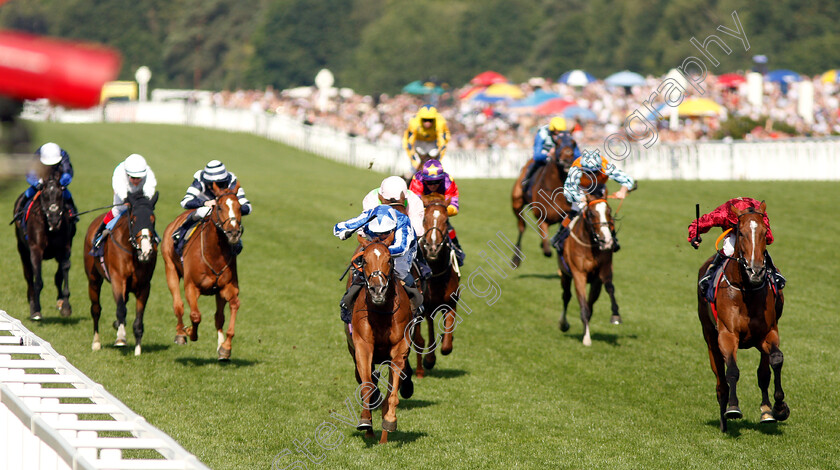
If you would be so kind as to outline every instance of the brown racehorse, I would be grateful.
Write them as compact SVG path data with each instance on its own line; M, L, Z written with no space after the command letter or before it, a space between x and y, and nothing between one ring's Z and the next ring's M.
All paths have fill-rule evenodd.
M208 217L198 223L192 235L183 246L183 256L179 256L175 249L172 233L194 212L191 210L184 212L168 225L164 233L161 251L164 259L167 283L173 299L173 307L177 320L175 342L182 345L187 343L187 336L193 341L198 341L198 327L202 317L197 306L199 295L215 295L216 301L215 323L218 340L217 345L218 359L223 362L230 359L237 312L240 306L236 256L231 247L239 242L243 231L240 204L236 195L239 188L238 181L234 188L221 189L214 183L212 190L215 197L215 203ZM183 323L184 305L180 291L180 278L184 279L184 292L190 308L191 327L185 328ZM224 311L226 303L230 305L230 322L227 332L222 332L225 320Z
M409 345L405 338L406 330L411 318L411 308L409 298L404 289L398 286L399 280L395 274L389 248L394 236L390 234L384 241L370 241L360 235L361 255L355 258L356 267L362 270L366 285L358 295L353 306L352 324L353 334L345 327L349 351L354 360L357 382L362 386L358 389L364 403L357 430L365 430L365 437L374 438L371 410L382 405L382 432L380 443L386 443L388 434L397 429L396 407L399 402L397 391L406 399L413 393L412 372L408 360ZM383 401L377 387L378 373L373 371L375 365L386 363L389 370L388 392Z
M563 293L563 310L559 325L562 331L568 331L569 324L566 318L568 304L571 298L570 284L574 281L575 293L580 306L580 313L584 328L583 343L586 347L591 345L591 340L589 324L593 307L599 296L603 285L610 297L612 310L611 323L620 325L621 319L615 297L615 290L612 280L612 260L615 230L610 207L606 200L587 195L587 206L576 219L570 223L570 234L563 247L563 257L557 257ZM590 287L588 300L585 289L588 282Z
M460 275L456 269L457 263L448 233L448 219L447 208L450 202L439 196L423 196L425 209L424 222L425 233L418 243L432 272L431 278L427 281L424 293L424 316L428 326L429 341L435 344L434 322L438 314L444 314L443 325L444 332L440 352L445 356L452 352L453 345L454 313L456 309L458 296L452 296L457 292L460 281ZM427 351L422 334L422 327L414 328L413 341L417 355L416 375L421 378L424 376L424 368L432 369L436 363L435 348L431 346L425 355L418 351Z
M158 198L157 192L151 200L144 196L141 191L127 195L128 209L116 223L107 240L103 241L103 255L102 259L89 255L95 233L106 214L103 214L93 220L87 231L84 244L84 257L85 271L88 279L94 335L92 345L93 351L100 350L99 322L101 313L100 294L103 280L110 281L116 305L116 320L113 324L117 330L116 346L121 347L126 345L126 322L128 293L134 293L136 302L136 313L133 329L136 342L135 355L141 355L141 343L144 330L143 317L146 304L150 293L151 281L156 264L157 254L154 208Z
M23 193L17 200L14 206L15 224L18 251L22 262L24 275L27 283L27 295L30 306L30 320L38 320L42 319L40 296L43 288L42 263L44 259L56 259L58 266L54 279L58 294L57 306L62 317L69 317L72 312L69 300L69 275L72 240L76 231L75 223L65 208L63 190L56 177L47 178L42 189L34 195L27 215L22 213ZM22 220L25 216L25 222L22 226Z
M568 169L574 161L574 140L569 140L562 146L559 142L548 158L546 165L535 174L530 190L531 198L527 199L521 187L528 168L534 160L530 159L522 169L519 176L515 182L512 192L512 209L517 219L518 236L516 247L521 248L522 237L525 230L526 223L522 211L530 203L530 208L539 223L540 232L542 236L541 245L544 255L549 258L551 254L549 226L561 222L571 208L563 194L563 187L567 174ZM512 261L518 267L522 260L514 254Z
M717 288L718 294L715 301L716 315L698 287L698 312L708 349L711 367L717 379L716 392L720 408L720 430L726 432L728 419L742 418L736 391L739 374L736 358L738 349L757 348L760 352L760 361L757 372L759 386L762 393L760 421L765 424L787 419L790 413L781 384L781 373L783 362L783 355L779 348L778 320L781 316L784 300L782 292L775 289L769 281L765 261L766 227L763 221L766 206L763 201L758 210L751 208L742 211L733 206L731 210L738 218L738 223L732 227L736 237L733 256L727 259L722 278ZM771 410L768 392L772 368L774 375L774 405ZM700 268L699 277L703 276L710 262L711 258Z

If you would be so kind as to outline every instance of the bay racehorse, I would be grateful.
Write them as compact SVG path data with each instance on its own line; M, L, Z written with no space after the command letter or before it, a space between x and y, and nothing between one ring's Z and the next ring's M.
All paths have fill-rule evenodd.
M68 210L63 196L64 188L59 184L57 175L52 175L43 183L43 187L33 196L31 203L28 207L22 207L24 194L18 197L14 206L14 218L17 247L23 267L23 271L27 284L27 295L30 307L30 320L38 320L42 318L40 296L43 288L42 263L44 259L55 259L58 265L54 280L58 292L57 299L57 306L62 317L69 317L72 312L70 302L69 275L72 240L76 231L75 220Z
M529 166L533 163L533 158L523 167L513 187L511 196L512 202L512 209L517 219L518 237L516 247L521 248L522 237L526 226L525 212L530 209L537 221L541 238L541 246L545 256L550 258L551 254L549 226L562 221L571 208L563 194L563 186L569 169L574 161L574 152L575 142L571 139L555 141L555 147L551 152L544 167L537 171L533 178L528 195L524 193L522 185ZM517 268L521 262L521 259L515 254L512 260Z
M615 229L610 207L606 199L598 198L592 195L587 195L587 207L569 224L570 234L563 247L562 256L558 256L558 273L561 277L563 310L559 325L562 331L568 331L569 324L566 318L568 305L571 298L571 285L574 280L575 293L580 306L580 315L584 326L583 343L586 347L592 345L589 325L594 305L600 295L603 285L610 297L612 313L611 323L620 325L621 319L615 297L615 290L612 280L612 258L615 241ZM589 296L586 295L586 283L590 284Z
M428 326L428 337L433 346L426 348L422 333L422 329L419 325L414 328L413 341L417 355L417 364L416 373L418 377L424 377L424 368L432 370L436 361L435 350L437 346L435 335L434 323L439 315L443 315L443 336L440 345L442 355L449 355L453 348L453 334L455 319L455 312L458 298L457 294L460 278L451 239L448 235L448 219L447 208L450 201L433 195L422 197L425 209L424 220L424 233L419 242L420 248L432 272L431 276L425 284L424 293L424 316ZM420 351L427 352L423 355Z
M760 352L760 360L757 372L758 384L762 394L760 409L760 423L771 423L787 419L790 413L781 384L781 372L783 364L783 355L779 347L778 321L781 316L784 300L782 292L778 290L769 275L765 259L766 227L763 221L767 206L763 201L757 211L753 208L740 210L732 206L731 210L738 218L738 223L731 227L735 233L734 254L726 258L721 277L715 280L716 294L714 303L709 303L698 286L698 312L708 350L711 367L717 381L716 393L720 409L720 428L722 432L727 432L727 419L738 419L742 417L736 390L739 374L737 359L737 349L757 348ZM772 367L774 377L774 404L772 409L768 393ZM703 276L712 258L700 268L699 277Z
M363 406L357 429L365 431L365 437L374 438L371 410L382 406L382 432L380 443L387 443L388 432L397 430L396 408L399 402L397 391L406 399L413 394L412 371L408 361L409 344L405 337L411 316L410 300L404 289L400 286L388 248L393 241L393 232L383 241L371 241L359 235L361 254L353 257L354 269L361 269L365 282L365 287L358 295L353 305L352 332L345 326L349 352L354 359L356 379L360 386L359 391ZM374 370L375 366L384 364L389 371L388 392L383 400L377 386L379 372Z
M154 208L158 198L158 192L150 199L139 191L134 193L129 193L126 199L128 207L102 243L102 256L94 256L90 253L97 230L107 213L101 215L92 221L87 231L84 243L84 264L87 278L94 334L91 348L95 351L101 348L99 325L101 313L100 295L103 280L109 281L116 305L116 320L113 324L117 330L117 336L114 345L120 347L127 345L126 332L127 302L129 293L133 293L136 301L133 329L135 340L135 355L141 355L141 346L144 329L144 312L150 293L151 281L156 265L158 244L156 236Z
M167 284L173 299L174 312L177 319L175 342L182 345L187 343L187 336L193 341L198 341L198 327L201 320L201 314L198 308L199 295L214 295L216 300L215 324L217 331L217 351L220 362L230 360L237 313L240 307L237 265L237 257L233 248L240 240L243 230L241 222L241 207L236 194L240 186L238 181L234 188L220 188L213 183L212 190L216 199L209 216L198 223L189 239L184 243L182 255L176 252L172 234L194 211L190 210L183 213L168 225L164 233L161 250L164 258ZM191 327L185 328L183 323L184 305L180 290L180 281L183 277L184 291L190 310ZM227 331L223 332L225 320L224 308L230 304L230 321Z

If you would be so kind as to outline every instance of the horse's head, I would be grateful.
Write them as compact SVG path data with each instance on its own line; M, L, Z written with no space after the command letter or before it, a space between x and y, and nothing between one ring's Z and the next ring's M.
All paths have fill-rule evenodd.
M574 149L577 145L574 139L567 133L560 133L554 138L556 163L563 168L569 168L575 159L574 154Z
M229 244L236 244L240 239L243 232L243 228L241 224L241 207L237 193L240 187L238 180L233 188L221 188L214 183L211 189L216 198L216 203L213 208L211 219L219 231L223 232Z
M450 199L445 199L437 195L428 195L422 197L425 209L424 222L424 234L419 243L422 250L426 258L432 261L437 260L449 240L448 235L448 228L447 224L448 218L447 208L450 202Z
M147 198L141 190L127 195L127 201L129 204L129 217L128 221L129 233L129 240L132 246L137 253L137 257L140 262L148 262L152 257L155 252L156 247L154 207L158 199L158 195L157 191L151 199Z
M44 183L40 197L42 210L46 218L48 230L52 232L58 229L63 219L64 211L64 206L63 189L57 180L53 178L49 178Z
M590 232L593 241L601 251L611 251L615 245L615 240L613 235L615 229L610 206L605 199L596 197L591 195L587 195L587 206L583 213L583 217Z
M362 268L367 290L370 297L374 305L382 305L386 302L388 290L392 275L393 269L393 260L390 254L389 247L393 241L395 234L392 232L382 240L369 240L360 234L358 238L362 247Z
M736 236L733 256L744 269L751 285L760 285L764 280L766 269L765 259L766 237L767 230L763 220L765 216L766 204L762 201L758 210L751 207L744 210L737 209L734 205L730 206L731 212L738 218L738 222L733 226Z

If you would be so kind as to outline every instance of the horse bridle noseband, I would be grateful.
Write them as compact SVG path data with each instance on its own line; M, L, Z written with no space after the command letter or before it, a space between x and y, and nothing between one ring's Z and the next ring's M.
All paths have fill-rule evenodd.
M375 278L382 278L385 282L384 286L386 290L390 284L390 279L394 272L394 258L392 255L389 260L389 264L391 268L391 275L387 276L380 270L373 271L369 276L364 276L364 267L365 263L364 256L364 252L367 248L367 247L359 253L359 263L358 265L354 259L353 264L359 271L361 271L365 281L366 288L370 288L370 281ZM390 252L388 246L379 241L376 241L367 246L381 245L385 250Z
M582 211L582 217L586 225L589 229L591 240L595 245L600 245L600 239L596 225L599 229L604 223L599 221L595 222L591 221L587 214L592 205L601 202L606 202L606 199L597 199L587 203L587 208ZM606 224L612 234L615 234L615 228L613 220L609 220Z
M759 212L750 207L742 214L738 216L739 222L733 225L733 230L735 234L734 248L736 248L737 250L738 238L742 236L739 226L740 224L740 218L749 214L759 214L762 218L762 224L763 222L763 218L766 217L766 213ZM727 258L735 260L739 266L749 274L747 262L742 252L740 256L736 257L723 255ZM756 290L762 288L766 283L766 275L763 281L759 286L744 290ZM767 259L765 255L764 260L765 270L767 266Z
M437 231L440 234L442 242L438 246L434 253L429 253L429 255L437 255L443 248L447 244L451 243L451 241L444 230L436 226L426 229L421 239L422 246L429 246L425 236L431 232ZM438 206L445 212L447 210L443 203L435 202L430 204L426 208L428 209L429 207Z
M228 230L223 227L232 220L236 221L236 217L229 217L223 220L217 213L222 210L218 203L218 199L227 195L236 195L231 191L226 191L217 198L215 206L212 211L211 218L212 223L228 238L232 235L237 235L241 236L244 232L244 228L240 222L237 227L238 228Z

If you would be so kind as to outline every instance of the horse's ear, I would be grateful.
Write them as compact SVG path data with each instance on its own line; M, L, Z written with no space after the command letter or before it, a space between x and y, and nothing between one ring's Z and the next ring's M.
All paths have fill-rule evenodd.
M445 206L447 206L447 207L451 205L451 202L452 198L450 197L451 198L446 198L444 202L445 202Z
M239 181L236 181L236 183L232 189L233 193L233 194L237 194L240 188L240 184Z
M386 245L386 246L390 246L393 242L395 237L395 232L391 232L385 239L382 243Z
M359 233L358 232L357 237L359 242L362 247L362 248L366 248L369 244L370 246L371 241L364 237L363 234Z
M159 193L160 192L156 191L151 199L151 203L153 208L154 208L159 197Z
M763 213L766 213L766 204L764 200L762 200L760 204L759 210Z
M738 209L733 203L731 206L730 204L730 212L737 217L739 217L743 212Z

